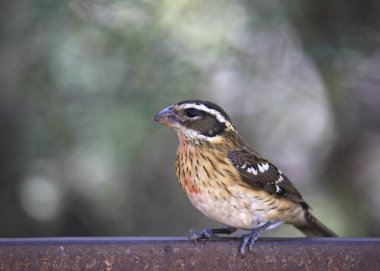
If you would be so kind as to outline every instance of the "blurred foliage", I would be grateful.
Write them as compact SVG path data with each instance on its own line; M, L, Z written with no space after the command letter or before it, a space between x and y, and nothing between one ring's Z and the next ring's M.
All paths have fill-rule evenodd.
M166 106L184 99L197 98L212 100L227 110L248 142L283 169L304 195L318 217L343 236L372 236L380 234L380 134L380 32L380 4L373 0L343 2L339 1L190 1L76 0L70 1L17 0L0 2L0 92L0 237L40 236L137 235L185 235L188 229L217 225L205 218L192 207L176 183L173 166L177 142L174 132L157 125L150 120L153 114ZM289 227L281 227L266 235L301 235Z

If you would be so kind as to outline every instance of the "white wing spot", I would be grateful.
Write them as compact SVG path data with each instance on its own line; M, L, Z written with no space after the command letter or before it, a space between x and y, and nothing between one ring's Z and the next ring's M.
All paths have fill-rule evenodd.
M280 175L277 180L276 183L279 183L283 181L284 179L282 175Z
M258 164L258 168L261 173L264 173L269 167L269 165L267 164L260 164L262 165Z
M258 174L257 170L256 170L252 167L248 167L247 170L248 173L253 173L251 174L257 175Z
M276 193L277 193L281 192L281 188L277 185L275 185L276 189Z
M240 167L243 169L247 168L246 167L246 164L242 164L244 165Z

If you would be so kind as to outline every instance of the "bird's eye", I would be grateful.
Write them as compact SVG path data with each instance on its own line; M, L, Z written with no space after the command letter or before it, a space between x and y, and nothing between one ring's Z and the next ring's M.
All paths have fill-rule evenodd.
M199 110L192 108L187 108L185 112L187 117L192 118L196 118L194 117L200 116L200 114Z

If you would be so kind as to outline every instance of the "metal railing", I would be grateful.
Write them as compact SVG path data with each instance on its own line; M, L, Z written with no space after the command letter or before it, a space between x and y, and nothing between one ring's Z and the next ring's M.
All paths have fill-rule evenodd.
M258 240L255 244L252 251L243 256L239 254L240 240L232 238L215 240L199 240L197 244L184 238L166 237L115 237L105 238L95 237L93 238L37 238L15 239L0 239L0 270L162 270L287 270L380 270L380 238L359 238L355 239L339 238L294 238L290 239L264 238Z

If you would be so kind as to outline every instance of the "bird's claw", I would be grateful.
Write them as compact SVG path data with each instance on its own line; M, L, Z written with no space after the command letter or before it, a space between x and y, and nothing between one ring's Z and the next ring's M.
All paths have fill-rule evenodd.
M246 247L248 246L250 252L251 250L252 252L253 246L255 242L258 238L259 234L256 232L251 232L251 233L243 235L242 236L243 240L242 244L240 248L240 252L243 256L244 255L246 251Z
M268 222L263 225L262 226L252 230L251 233L242 235L243 240L242 244L240 248L240 252L243 256L245 254L247 245L248 245L249 250L252 251L254 243L258 238L263 230L267 229L271 224L271 222Z
M258 238L258 236L255 236L251 237L249 244L249 251L252 251L253 247L253 246L255 242Z
M195 243L195 244L197 243L197 239L207 238L210 239L218 237L213 233L212 229L206 228L199 232L197 232L193 229L190 229L188 236L191 241L192 239Z

